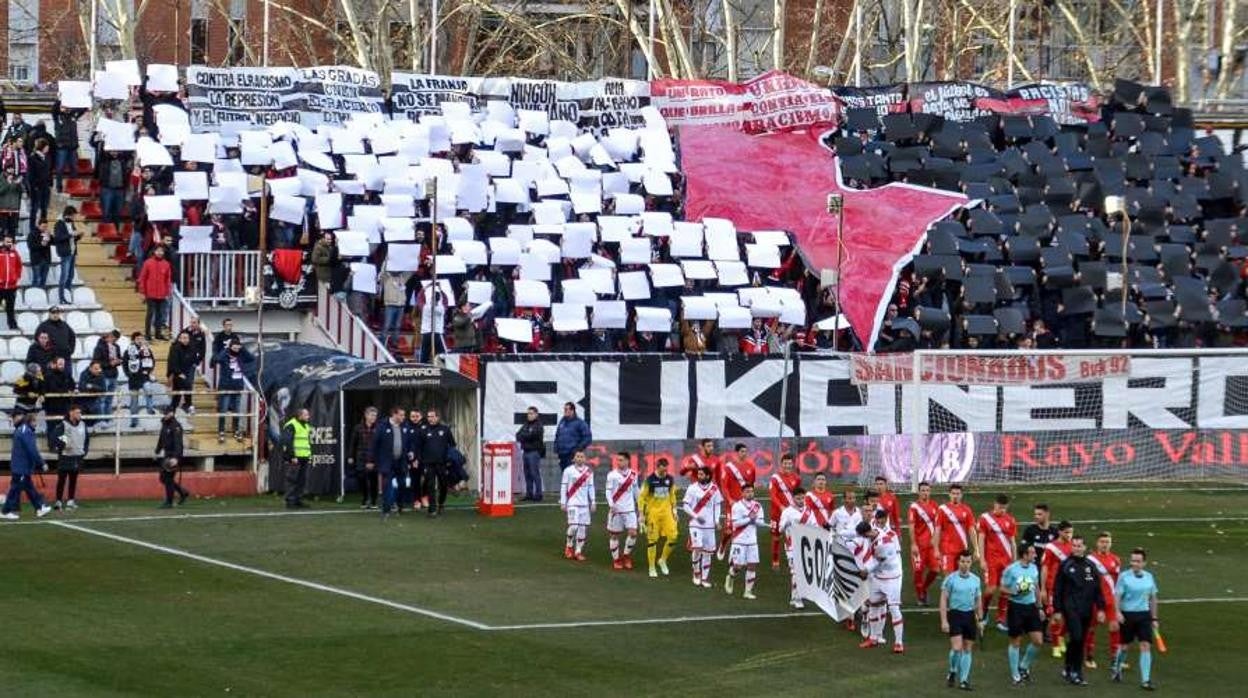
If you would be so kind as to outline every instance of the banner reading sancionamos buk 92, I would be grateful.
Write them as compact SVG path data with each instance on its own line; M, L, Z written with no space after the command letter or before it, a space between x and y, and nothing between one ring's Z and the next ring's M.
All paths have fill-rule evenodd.
M775 438L784 433L781 450L794 453L801 473L826 472L836 480L866 480L879 472L898 482L924 478L933 481L1030 481L1092 479L1242 477L1248 469L1248 363L1238 356L1154 356L1135 354L1126 364L1130 372L1109 372L1102 378L1081 377L1075 382L1002 383L965 385L923 382L855 384L852 362L842 357L802 355L791 361L786 379L782 358L697 359L675 355L570 357L526 356L481 358L482 428L486 440L512 438L530 404L548 417L547 439L554 439L554 421L565 402L573 402L590 423L594 437L591 459L621 448L643 454L637 464L651 466L656 454L667 453L676 465L693 452L697 438L713 438L723 452L743 440L763 471L775 466ZM782 392L787 392L785 414L780 420Z

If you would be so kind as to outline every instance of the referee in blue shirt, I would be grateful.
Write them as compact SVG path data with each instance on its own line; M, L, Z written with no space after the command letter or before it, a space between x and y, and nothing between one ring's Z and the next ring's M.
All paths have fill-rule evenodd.
M1153 574L1145 569L1146 551L1142 548L1135 548L1130 555L1130 570L1119 575L1114 592L1117 602L1117 620L1121 636L1121 645L1111 668L1112 681L1119 683L1122 679L1122 666L1126 658L1128 646L1134 641L1138 641L1140 652L1141 687L1146 690L1155 690L1151 681L1151 645L1154 633L1159 623L1157 614L1158 590Z
M956 685L963 690L971 690L969 679L972 663L972 648L977 637L982 614L981 601L982 584L980 578L971 572L972 556L971 551L963 550L958 557L958 568L956 572L947 576L942 583L939 607L941 630L949 635L951 644L947 682L949 687Z

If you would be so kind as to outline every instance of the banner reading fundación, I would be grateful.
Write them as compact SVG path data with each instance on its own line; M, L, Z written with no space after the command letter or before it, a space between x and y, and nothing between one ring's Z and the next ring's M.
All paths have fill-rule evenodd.
M859 567L853 554L838 537L832 535L820 527L799 523L789 530L794 550L794 568L797 594L801 598L811 601L838 623L850 617L865 603L869 594L868 582L859 576Z

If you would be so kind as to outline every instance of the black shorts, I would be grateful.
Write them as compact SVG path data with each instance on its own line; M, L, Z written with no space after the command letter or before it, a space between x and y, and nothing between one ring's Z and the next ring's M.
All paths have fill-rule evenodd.
M1008 637L1015 638L1034 632L1042 632L1044 625L1041 619L1038 605L1009 602L1007 616Z
M1153 639L1153 628L1150 612L1126 612L1122 614L1124 619L1119 629L1122 646L1125 646L1136 641L1152 643Z
M977 639L978 635L978 626L973 612L968 611L948 610L947 615L950 637L960 636L965 640L973 641Z

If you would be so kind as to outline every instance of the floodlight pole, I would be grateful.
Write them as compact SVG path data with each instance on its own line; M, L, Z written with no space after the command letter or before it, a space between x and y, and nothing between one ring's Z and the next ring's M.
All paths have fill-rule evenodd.
M1009 7L1007 59L1007 88L1012 88L1014 83L1014 66L1015 54L1016 24L1016 0L1010 0Z
M793 341L791 338L785 341L783 349L783 365L778 432L776 440L774 462L778 465L782 455L782 443L786 421L790 364Z
M833 327L834 347L839 351L839 328L840 318L843 313L841 293L844 251L844 196L838 193L830 193L827 198L827 211L837 216L837 243L836 276L834 295L836 306Z
M1128 276L1128 259L1127 252L1129 240L1131 224L1125 208L1121 213L1123 221L1122 242L1122 256L1121 267L1122 283L1121 292L1122 296L1121 301L1121 314L1124 325L1128 324L1126 316L1127 308Z

